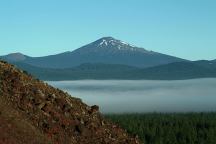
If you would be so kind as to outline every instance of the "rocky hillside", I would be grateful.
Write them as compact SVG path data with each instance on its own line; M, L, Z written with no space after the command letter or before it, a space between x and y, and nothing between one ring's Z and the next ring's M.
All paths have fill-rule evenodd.
M56 89L41 81L35 79L22 71L7 63L0 61L0 133L1 131L0 139L0 143L15 144L23 144L27 143L38 144L78 144L138 144L140 143L137 137L131 137L122 129L118 126L104 119L99 112L99 107L95 105L93 106L89 106L83 103L80 99L71 97L70 95L58 89Z

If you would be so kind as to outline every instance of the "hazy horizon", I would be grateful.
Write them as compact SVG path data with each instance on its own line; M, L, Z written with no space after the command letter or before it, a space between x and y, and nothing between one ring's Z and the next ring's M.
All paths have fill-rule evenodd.
M31 55L28 55L24 53L22 53L17 51L17 52L12 52L12 53L9 53L4 55L0 55L1 56L9 55L9 54L16 54L16 53L19 53L24 55L29 56L34 58L37 58L37 57L45 57L45 56L57 55L57 54L65 53L65 52L72 52L72 51L64 51L64 52L60 52L60 53L53 53L53 54L49 54L49 55L41 55L41 56L31 56ZM190 61L197 61L197 60L208 60L211 61L211 60L216 60L216 57L214 59L196 59L196 60L190 60L190 59L186 59L186 60L190 60ZM182 58L183 59L182 57L178 57L178 58ZM161 54L164 54L164 53L161 53ZM170 56L173 56L173 55L170 55ZM77 48L78 49L78 48ZM169 55L169 54L168 54ZM175 57L175 56L174 56Z

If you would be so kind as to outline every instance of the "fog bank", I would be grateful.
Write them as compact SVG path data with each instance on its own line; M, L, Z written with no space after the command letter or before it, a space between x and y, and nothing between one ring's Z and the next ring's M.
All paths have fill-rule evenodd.
M100 106L100 110L104 113L119 113L130 112L128 113L137 112L135 113L142 112L195 112L216 111L216 79L196 79L194 80L165 81L138 80L91 80L69 81L49 81L48 83L65 91L69 92L72 96L81 98L84 102L90 105L94 105L95 104Z

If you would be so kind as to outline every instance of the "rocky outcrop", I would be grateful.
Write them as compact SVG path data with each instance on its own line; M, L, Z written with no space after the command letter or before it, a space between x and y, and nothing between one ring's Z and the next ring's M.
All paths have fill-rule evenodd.
M68 94L58 89L56 89L41 81L36 79L11 65L2 61L0 63L0 132L6 131L6 133L0 135L0 143L44 143L67 144L138 144L139 142L138 138L131 137L126 132L118 126L104 119L99 112L99 107L95 105L93 106L89 106L83 103L80 99L72 97Z

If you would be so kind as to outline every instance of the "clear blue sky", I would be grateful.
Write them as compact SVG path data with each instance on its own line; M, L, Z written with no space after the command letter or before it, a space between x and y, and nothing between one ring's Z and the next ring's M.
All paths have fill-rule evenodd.
M20 52L32 56L40 56L59 53L67 51L71 51L95 40L105 36L110 36L147 49L192 60L203 59L216 59L216 0L0 0L0 55L16 52Z

